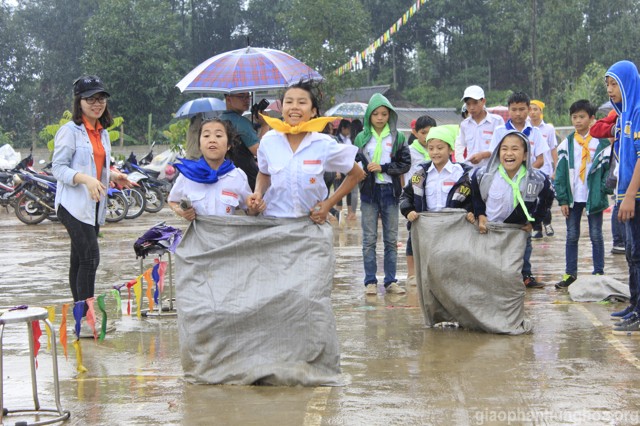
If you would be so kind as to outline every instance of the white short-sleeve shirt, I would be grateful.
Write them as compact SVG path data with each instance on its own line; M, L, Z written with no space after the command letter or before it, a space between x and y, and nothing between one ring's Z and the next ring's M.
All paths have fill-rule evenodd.
M573 201L583 203L587 201L589 190L586 182L592 165L594 156L600 142L598 138L592 138L589 143L590 159L586 164L585 181L583 182L580 177L580 169L582 161L582 146L574 139L573 143L574 169L570 170L570 173L573 173L573 182L574 188L572 188Z
M427 205L430 211L439 211L446 207L446 203L449 193L453 187L464 174L464 170L461 165L448 161L439 173L437 169L432 163L427 171L426 184L426 189Z
M246 209L246 199L251 193L246 174L238 167L218 178L218 182L210 184L206 184L193 181L181 174L177 178L167 199L172 202L180 202L183 198L188 197L191 201L197 215L206 215L223 216L234 215L237 208Z
M356 146L339 143L330 136L320 133L307 133L294 154L285 135L272 129L263 136L258 151L258 164L260 172L271 177L271 185L263 197L266 204L265 216L294 218L308 216L315 205L327 197L328 191L324 181L324 172L338 172L344 174L349 173L354 165L355 157L358 150Z
M487 220L490 222L502 223L510 216L514 209L513 203L514 199L513 195L513 191L509 183L505 181L501 175L497 174L494 179L489 189L487 199L485 203Z
M411 145L409 145L409 150L411 158L411 166L408 172L404 175L404 179L405 185L411 182L411 178L416 171L417 171L420 164L424 163L429 160L424 157L424 155L417 150Z
M391 162L391 155L393 147L393 141L391 135L388 135L382 139L382 149L381 156L379 164L387 164ZM375 136L372 136L368 143L365 145L364 150L369 159L373 159L374 154L377 144L377 140ZM390 184L393 182L391 176L385 173L375 173L375 182L379 184ZM382 179L379 177L382 176Z
M549 149L550 150L544 153L544 165L540 170L547 175L550 176L554 173L555 167L553 163L552 150L557 147L557 139L554 126L543 121L541 121L540 125L536 126L540 131L543 141L547 142Z
M537 156L542 155L550 151L548 143L543 139L539 129L535 127L532 127L527 121L527 124L523 130L530 129L530 132L528 137L530 145L529 147L529 151L531 155L530 163L532 164L536 160ZM491 152L493 152L507 132L506 126L501 126L495 129L491 143Z
M501 116L487 112L485 118L478 123L470 116L461 122L460 127L460 132L455 142L456 152L456 157L457 161L462 162L462 158L467 158L477 153L490 151L490 145L495 129L499 126L504 125L504 121ZM486 166L488 159L484 159L477 164L468 163L474 168ZM462 155L465 147L467 151L466 157Z

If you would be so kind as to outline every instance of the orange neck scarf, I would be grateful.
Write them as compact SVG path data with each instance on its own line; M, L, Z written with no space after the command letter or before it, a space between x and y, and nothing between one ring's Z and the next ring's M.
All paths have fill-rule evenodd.
M322 132L328 123L335 121L336 119L340 119L340 117L321 117L309 120L298 125L292 126L282 120L274 118L261 114L261 116L272 129L285 134L297 134L311 132Z
M585 139L576 131L573 138L579 143L582 148L581 164L580 169L580 177L583 182L585 182L586 176L586 169L587 165L590 160L590 155L589 144L592 138L592 137L589 133Z

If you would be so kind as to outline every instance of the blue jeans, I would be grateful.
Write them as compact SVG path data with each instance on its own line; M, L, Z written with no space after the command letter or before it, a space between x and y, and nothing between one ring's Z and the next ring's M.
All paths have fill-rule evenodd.
M625 225L618 220L618 215L619 205L616 201L613 208L611 218L611 226L613 241L613 246L618 247L624 247L626 239L625 236Z
M629 285L631 298L630 302L635 311L640 313L640 307L638 306L640 291L640 200L636 200L635 205L635 214L633 219L624 222L626 234L625 254L629 269Z
M384 283L385 287L396 281L398 227L399 209L398 204L393 194L393 188L391 184L383 185L375 184L374 194L370 201L361 200L361 222L363 233L363 254L365 275L364 284L377 284L376 271L377 273L376 248L378 233L378 218L382 217L382 225L384 248Z
M578 244L580 233L580 226L581 218L587 203L574 203L573 207L569 209L569 215L566 221L567 234L566 241L566 264L565 273L573 276L577 276L578 269L577 265L578 261ZM591 241L592 250L593 274L604 274L604 243L602 231L603 217L603 213L599 212L588 215L589 236Z
M531 265L530 260L532 252L531 233L527 237L525 250L523 258L523 267L521 272L523 277L524 278L528 277L532 275Z

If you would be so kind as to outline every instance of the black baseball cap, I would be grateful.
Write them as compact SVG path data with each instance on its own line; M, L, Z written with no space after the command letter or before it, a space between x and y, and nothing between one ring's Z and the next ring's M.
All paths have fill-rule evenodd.
M73 84L74 88L73 92L75 96L79 96L83 98L87 98L92 96L97 93L104 93L108 98L110 95L104 88L102 80L98 76L92 75L86 75L80 77L75 80Z

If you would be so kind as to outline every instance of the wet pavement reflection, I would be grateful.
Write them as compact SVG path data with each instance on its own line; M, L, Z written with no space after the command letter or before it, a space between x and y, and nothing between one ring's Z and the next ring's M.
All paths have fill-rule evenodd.
M609 314L625 306L619 303L573 303L566 293L557 291L553 285L564 273L564 222L557 207L553 209L556 236L533 242L532 268L539 281L547 284L542 290L527 290L526 311L533 324L533 333L521 336L498 336L458 329L425 329L415 286L409 287L406 295L385 295L381 285L377 296L364 296L360 225L356 222L334 223L336 270L332 297L341 346L344 387L301 388L229 386L198 386L185 383L182 378L175 317L152 318L117 315L114 298L107 298L107 308L117 327L103 342L82 339L83 362L88 372L78 373L71 343L67 359L58 347L62 407L72 412L68 424L124 424L139 425L172 424L261 425L361 425L586 424L640 424L640 381L639 338L612 336ZM57 306L54 327L59 328L61 304L71 302L67 281L69 241L62 225L48 221L36 226L25 226L11 213L0 211L0 228L4 246L0 264L0 306ZM103 293L140 275L140 262L134 258L133 241L159 221L184 229L187 224L166 210L102 227L101 262L97 275L96 294ZM3 339L4 371L4 405L12 409L31 404L26 333L23 327L6 326ZM43 334L38 373L41 405L52 406L53 384L50 376L51 360ZM609 254L611 238L608 212L604 220L606 274L627 282L627 268L624 256ZM590 274L591 252L585 217L580 247L579 273ZM407 231L401 218L398 277L403 285L406 278L405 246ZM382 243L378 243L379 277L381 273ZM127 291L122 289L123 306L127 304ZM20 418L10 417L5 424L12 424ZM153 265L147 258L142 267Z

